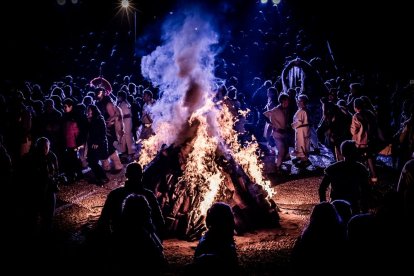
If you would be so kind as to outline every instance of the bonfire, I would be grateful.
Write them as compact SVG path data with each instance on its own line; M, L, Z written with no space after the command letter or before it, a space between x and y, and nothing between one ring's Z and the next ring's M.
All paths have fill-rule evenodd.
M235 213L237 230L241 232L260 227L278 226L279 218L276 205L272 199L275 193L270 184L263 176L258 144L254 137L250 137L242 143L238 132L233 128L239 117L245 116L248 111L239 110L236 117L222 99L217 96L217 79L214 75L214 61L215 53L212 49L217 42L218 37L208 23L190 14L183 22L173 24L176 28L170 30L163 45L147 56L143 57L141 65L143 76L150 80L159 90L160 97L151 110L155 135L142 142L140 156L138 161L145 169L145 182L155 192L161 203L171 234L192 240L198 238L205 229L204 220L208 208L216 201L224 201L231 205Z

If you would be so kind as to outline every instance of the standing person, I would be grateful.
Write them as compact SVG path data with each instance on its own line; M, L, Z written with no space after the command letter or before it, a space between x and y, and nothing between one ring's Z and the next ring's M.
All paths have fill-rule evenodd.
M414 151L414 109L412 109L410 113L411 113L410 117L401 124L402 125L399 131L394 135L396 142L392 148L393 152L397 158L397 168L399 169L403 167L407 161L411 159Z
M124 168L121 162L117 151L114 144L119 144L119 142L124 133L124 126L121 109L113 103L109 95L106 95L104 88L98 87L95 91L96 100L96 104L105 120L106 124L106 134L108 142L108 157L102 161L102 165L106 171L110 170L109 160L112 161L114 167L113 170L114 173L118 173Z
M368 167L370 171L372 184L377 184L378 180L375 167L374 153L373 144L376 138L374 133L377 129L376 124L376 119L374 114L370 111L365 109L363 100L361 98L357 98L354 102L354 107L355 113L352 118L352 122L351 124L350 131L352 135L352 140L355 141L356 146L362 158L367 160Z
M62 143L62 139L60 139L61 129L61 124L62 112L55 107L55 103L53 99L49 98L50 99L45 100L45 108L44 113L40 117L38 121L42 123L41 134L42 136L47 137L50 141L52 146L52 150L58 155L61 160Z
M81 123L80 114L76 114L74 110L74 104L72 99L66 98L63 102L64 113L62 117L62 131L64 142L64 151L63 155L64 165L64 171L69 183L71 183L83 177L81 161L78 158L78 147L84 143L81 138L85 136L81 134Z
M303 95L298 96L297 103L298 109L293 118L293 122L291 125L295 132L295 152L296 158L292 161L296 164L300 165L300 167L306 167L312 164L311 163L308 158L308 156L310 149L310 135L311 137L310 125L308 119L308 112L307 108L308 98L307 96L302 94Z
M359 98L362 94L362 92L363 88L361 83L351 83L349 86L349 91L350 93L348 94L347 101L346 103L349 110L352 110L354 106L353 107L355 99Z
M153 98L153 93L149 90L147 89L143 91L143 99L144 103L142 108L141 125L141 131L139 137L139 139L147 139L154 134L152 127L153 120L151 112L151 107L154 105L155 101Z
M264 115L270 120L270 118L265 114L269 114L268 112L273 109L279 104L278 99L278 93L275 87L269 87L267 91L267 95L268 99L267 103L264 109L265 109ZM266 121L264 128L263 136L266 140L267 142L267 146L271 152L274 145L275 141L272 141L273 137L272 132L273 132L272 123L268 121Z
M289 95L282 92L278 98L279 104L275 107L263 113L266 118L268 118L272 129L271 133L273 138L274 138L277 150L277 156L275 161L277 170L280 171L281 165L284 159L288 153L288 130L287 132L288 124L288 117Z
M28 153L31 147L32 143L32 129L33 115L29 107L25 105L25 99L22 92L19 92L14 95L11 101L11 105L9 110L10 122L8 128L5 132L5 144L9 144L10 155L13 162L19 161L21 157ZM3 121L6 118L2 118Z
M340 108L332 102L328 101L325 98L321 99L323 114L323 116L317 130L319 139L334 152L334 155L337 162L343 160L343 156L341 154L340 147L342 142L350 138L350 134L349 129L351 122L351 115L342 112Z
M34 148L29 154L25 156L19 169L17 175L21 181L21 186L25 187L22 192L26 195L24 200L26 221L29 223L29 229L34 234L39 233L46 236L51 232L56 203L56 192L58 191L57 180L59 173L59 169L57 157L50 149L51 145L49 139L45 137L41 137L36 140Z
M106 135L106 127L104 119L96 105L89 105L87 108L87 116L89 124L88 127L87 150L87 158L88 164L95 176L95 181L97 185L102 185L108 182L109 180L103 168L99 165L99 161L103 160L108 158L108 141Z
M124 135L121 137L120 144L121 145L120 150L123 153L128 155L128 160L131 161L130 159L132 158L135 152L135 144L132 133L132 121L131 106L127 99L127 95L125 91L120 91L118 93L118 97L117 106L121 109L123 118L124 126Z

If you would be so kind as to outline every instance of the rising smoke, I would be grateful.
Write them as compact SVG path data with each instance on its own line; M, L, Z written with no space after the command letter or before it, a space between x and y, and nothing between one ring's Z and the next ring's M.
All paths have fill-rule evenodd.
M182 134L189 126L188 120L194 112L216 112L212 104L214 81L214 62L218 40L218 35L210 24L206 14L201 14L196 8L169 19L164 25L163 45L159 46L150 54L142 58L141 66L142 74L146 79L150 80L154 87L158 87L160 97L152 109L153 121L153 128L161 140L158 144L180 144L184 138Z
M178 157L183 173L177 178L178 182L172 185L174 196L168 199L172 206L171 211L167 216L173 223L174 230L179 231L175 225L185 225L184 233L190 237L199 233L207 210L214 201L228 200L240 208L257 204L257 210L261 210L265 206L264 214L274 214L272 218L278 219L277 213L267 200L273 193L269 183L263 179L257 153L258 145L252 136L252 141L243 146L239 143L238 134L234 129L236 115L230 111L228 98L215 102L217 80L214 75L214 63L218 47L218 35L210 24L215 18L207 18L206 14L193 10L168 21L164 26L163 45L157 47L153 52L142 59L141 67L143 76L152 82L153 86L159 89L160 97L152 108L153 127L155 135L144 141L139 161L144 166L150 163L146 169L156 168L156 162L162 158L153 158L159 150L162 144L181 146Z

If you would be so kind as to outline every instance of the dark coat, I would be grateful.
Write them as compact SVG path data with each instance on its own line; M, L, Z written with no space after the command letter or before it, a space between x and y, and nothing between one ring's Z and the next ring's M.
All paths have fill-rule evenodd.
M89 123L89 132L87 140L88 148L88 159L102 160L108 158L108 141L106 135L106 127L104 119L101 115L96 118L92 119ZM93 149L91 145L98 145L98 149Z

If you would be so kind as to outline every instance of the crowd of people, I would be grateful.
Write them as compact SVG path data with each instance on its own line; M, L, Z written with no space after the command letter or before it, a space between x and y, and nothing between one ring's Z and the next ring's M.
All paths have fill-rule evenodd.
M230 45L229 49L218 62L217 74L220 81L216 86L219 101L228 106L237 120L235 127L242 143L252 135L266 146L261 149L267 154L274 154L277 174L289 174L283 164L290 159L299 169L311 166L310 155L319 153L318 149L323 145L334 153L335 162L327 167L319 189L320 202L313 210L309 223L293 249L292 261L298 268L323 267L331 265L371 268L380 260L394 266L406 265L398 249L410 236L408 230L413 216L412 203L414 135L414 84L385 83L377 76L332 71L327 60L311 57L313 47L303 30L298 30L295 36L290 31L276 39L285 41L282 48L286 51L284 69L296 70L300 73L279 74L244 72L243 67L251 57L245 55L242 48ZM29 237L47 237L53 230L53 219L59 185L74 185L86 176L84 172L89 166L94 176L87 181L100 186L107 185L109 173L120 174L126 163L126 185L110 192L93 234L109 241L110 254L115 262L109 268L122 272L139 259L141 265L159 274L167 263L163 251L162 243L165 236L165 221L155 194L142 183L142 167L134 162L139 154L139 142L153 136L151 108L160 95L156 87L139 78L136 73L99 75L88 74L80 75L90 66L74 58L82 70L66 74L47 87L35 81L24 81L2 85L0 93L0 156L2 172L0 178L6 195L19 193L22 198L18 207L5 195L3 212L8 217L18 218L20 230ZM215 267L225 265L229 275L239 274L236 245L234 239L234 219L231 207L224 203L214 203L207 212L206 223L208 229L196 249L193 263L185 268L188 275L212 273ZM400 182L391 184L393 192L385 197L384 204L373 213L369 202L370 191L382 181L376 165L378 153L392 144L393 171L401 172ZM90 71L99 72L106 63L99 66L95 59L88 59L95 67ZM116 62L118 50L114 48L107 63ZM230 61L231 56L244 56L239 65ZM265 53L268 45L257 43L253 45ZM122 255L133 247L138 250L135 255ZM270 40L273 36L272 31L260 34ZM245 37L253 33L248 30L237 35ZM134 67L113 67L124 72ZM88 48L81 47L83 59ZM291 51L291 38L296 46ZM312 80L310 74L318 76ZM238 112L249 109L249 113Z

